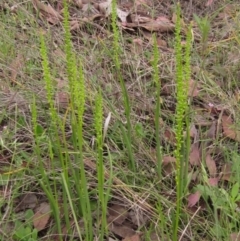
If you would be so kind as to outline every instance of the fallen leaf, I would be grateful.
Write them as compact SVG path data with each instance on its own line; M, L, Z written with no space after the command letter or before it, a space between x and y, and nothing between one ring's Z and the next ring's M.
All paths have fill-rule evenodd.
M167 42L164 40L160 38L157 38L157 46L160 47L167 47Z
M60 109L67 109L69 105L69 101L70 101L69 95L68 93L63 91L60 91L56 93L55 98L55 105Z
M189 132L190 137L194 139L195 140L198 135L198 130L196 128L195 124L191 124L190 129L190 134Z
M210 178L208 179L208 183L210 186L214 186L213 187L218 185L219 179L218 177L214 178Z
M166 32L172 32L174 30L175 26L171 21L165 18L164 19L160 17L155 20L148 21L148 22L143 24L139 24L139 26L144 28L149 31L153 31Z
M223 165L221 171L222 175L221 176L221 180L231 181L230 180L232 172L232 167L230 163L227 163Z
M35 213L33 217L33 226L39 231L40 231L46 228L46 226L50 218L50 205L48 203L44 202L43 203L42 202L38 208L37 208Z
M240 142L240 132L235 130L234 131L233 123L231 117L232 116L222 115L222 122L223 134L224 136L236 141Z
M43 15L47 17L47 21L53 24L57 24L59 21L63 19L63 17L49 4L45 4L41 2L38 0L32 0L33 4L35 8L35 9L40 10L43 14Z
M109 237L108 241L119 241L116 239L112 239L114 238Z
M208 0L206 4L204 5L207 7L211 6L213 4L214 0Z
M191 151L189 157L189 161L191 165L195 166L199 166L200 164L200 152L199 148L198 143L193 143L191 147Z
M127 22L127 16L130 14L128 12L122 11L122 10L117 8L117 15L118 17L121 21L122 22L124 23Z
M141 5L148 5L148 1L146 0L135 0L135 2L136 6Z
M188 207L192 207L196 205L200 199L201 195L200 191L196 191L194 194L190 194L188 197Z
M212 176L212 177L216 175L217 173L217 169L215 161L213 160L210 154L207 154L205 162L206 162L206 165L208 169L210 176Z
M140 237L139 234L137 234L133 235L134 236L124 238L122 241L140 241Z
M148 220L148 217L143 213L145 212L131 210L129 213L129 217L128 221L129 219L133 225L134 223L134 226L141 227L145 226Z
M164 32L170 32L174 31L175 26L171 21L164 17L160 17L155 20L147 17L140 17L139 15L139 21L135 20L133 20L137 22L126 22L124 26L130 28L139 28L139 27L151 32L155 31Z
M109 231L110 231L116 235L120 236L122 238L130 237L134 235L135 235L135 231L131 228L125 225L117 225L113 223L108 226L109 227Z
M121 225L126 219L128 215L128 210L124 207L121 205L116 204L108 208L108 217L107 219L108 223L112 223L113 222L119 225Z
M98 7L101 13L102 13L107 17L111 14L112 10L112 0L107 0L109 1L103 2L98 4ZM130 14L127 12L123 11L117 7L117 15L120 20L124 23L127 22L127 16Z
M35 194L29 193L24 195L20 198L20 201L15 210L17 212L27 209L33 209L37 206L38 202L37 196Z
M152 19L148 17L144 16L142 16L138 14L132 13L134 14L130 14L129 17L131 23L139 24L146 23L150 21L152 21Z
M82 0L74 0L76 6L81 9L83 7L83 3Z
M216 139L216 135L217 121L213 121L213 122L206 134L206 137L212 140L215 140Z
M135 38L137 39L133 39L133 43L132 47L134 51L135 52L139 54L143 52L143 40L139 38Z
M238 233L232 233L230 236L230 241L240 241L240 232Z
M190 79L189 83L189 87L188 96L190 97L194 97L198 96L200 90L199 85L197 82L192 79Z
M167 125L164 131L164 139L169 143L172 145L176 145L176 137L174 131L168 126Z
M19 73L19 72L23 66L24 64L24 59L22 55L20 54L17 55L17 56L12 62L9 67L10 68L10 72L11 76L10 77L11 81L15 84L19 84L16 81L17 76Z
M165 156L163 157L163 161L162 163L164 172L168 175L172 174L176 169L176 158L171 156Z

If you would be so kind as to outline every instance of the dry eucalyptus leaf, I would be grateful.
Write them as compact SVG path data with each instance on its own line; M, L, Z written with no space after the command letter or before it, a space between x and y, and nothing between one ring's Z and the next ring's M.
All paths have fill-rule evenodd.
M50 218L50 210L51 212L50 205L48 203L44 202L40 204L40 205L37 209L33 217L33 224L35 228L39 231L40 231L46 228L46 226Z
M231 116L223 115L222 116L222 122L223 134L224 136L234 140L240 142L240 132L235 129L232 121Z
M36 207L38 203L38 200L36 195L31 193L30 193L23 195L20 199L20 201L15 211L17 212L27 209L32 209Z
M119 225L121 225L126 219L128 215L128 212L125 207L124 207L120 205L116 204L108 208L108 213L109 215L107 220L109 224L110 223L113 222Z
M141 23L146 23L150 21L152 21L152 19L148 17L142 16L141 16L138 14L133 13L133 15L132 13L129 17L132 23L143 24Z
M24 64L24 59L22 55L20 54L17 55L17 56L12 62L9 67L10 69L11 77L11 81L14 83L16 83L16 79L18 74L19 74L19 72L22 68Z
M140 240L140 235L138 234L134 234L133 236L127 237L122 240L123 241L140 241L141 239Z
M164 172L168 175L173 173L176 169L176 158L171 156L164 156L163 159L163 168Z
M145 213L138 210L131 210L129 213L129 215L131 222L132 223L138 227L140 227L145 226L148 220L148 218L145 214Z
M206 159L206 165L208 169L210 176L214 177L217 173L217 169L215 161L213 160L210 154L207 154Z
M194 143L193 145L192 143L191 150L189 158L189 161L191 165L195 166L199 166L200 164L200 152L199 148L198 143Z
M116 235L120 236L122 238L130 237L134 235L135 235L135 231L131 228L125 225L117 225L113 223L109 225L109 231L110 231Z
M229 163L227 163L223 165L221 169L222 177L221 175L221 180L231 181L230 180L232 172L232 165Z
M143 24L139 24L139 26L144 28L149 31L153 31L166 32L171 32L173 31L175 27L174 24L173 24L169 21L164 21L160 19L155 19L157 20L153 20Z
M81 0L75 0L75 3L77 7L81 9L83 6L83 1Z
M232 233L230 236L230 241L240 241L240 232L238 233Z
M190 132L189 133L190 137L194 139L194 143L196 138L197 138L198 134L198 130L196 128L195 124L191 124L190 128Z
M206 138L212 139L216 139L216 135L217 121L213 121L212 126L211 124L209 131L208 129L206 136L208 137Z
M53 24L57 24L59 21L63 19L63 17L49 4L45 4L38 0L32 0L32 2L35 8L36 9L42 12L45 17L46 17L47 21Z
M109 0L106 2L99 3L98 7L101 13L105 15L107 17L111 14L112 10L112 0ZM118 18L122 21L120 22L127 22L127 17L129 14L130 13L120 10L122 9L117 8L117 14Z
M57 108L63 109L67 109L67 108L69 104L69 95L68 93L63 91L60 91L56 93L55 100L55 104L59 107Z
M199 84L195 81L192 79L190 79L189 84L189 89L188 96L193 97L199 96L198 95L200 90L199 88Z
M192 207L196 205L200 199L201 195L200 191L196 191L195 193L189 195L188 198L188 207Z
M208 184L211 186L217 186L219 181L219 178L217 177L213 177L215 178L209 178L208 180Z

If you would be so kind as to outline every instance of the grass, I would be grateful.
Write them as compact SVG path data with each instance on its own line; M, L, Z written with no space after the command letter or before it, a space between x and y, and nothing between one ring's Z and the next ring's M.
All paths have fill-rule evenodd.
M239 22L238 3L232 3L227 7L220 1L214 10L199 11L192 17L193 23L187 27L182 23L190 23L186 17L188 10L177 5L167 10L176 13L175 34L163 34L170 49L158 48L159 33L152 34L150 42L139 43L143 38L140 32L138 36L118 29L116 8L120 4L114 1L111 18L104 20L107 26L90 24L76 33L71 31L70 18L76 7L64 1L63 20L60 25L49 25L42 13L35 10L31 2L21 3L14 12L0 4L1 33L0 42L1 49L0 56L0 160L1 164L0 183L1 187L0 240L106 240L110 237L120 240L125 238L130 229L136 231L136 236L144 240L236 240L239 235L239 200L240 172L238 163L239 157L239 138L227 136L222 117L231 115L234 125L227 130L238 134L239 93L238 72L239 35ZM36 224L36 211L41 203L48 203L50 210L37 218L46 223L43 228ZM195 95L191 85L190 78L199 92ZM158 13L161 6L157 3L152 13ZM29 204L23 197L30 194L32 200ZM201 193L201 198L193 204L197 192ZM217 13L228 14L228 22ZM200 161L196 165L196 156L199 151ZM193 144L198 147L192 156ZM121 214L123 222L116 215L116 211ZM11 0L8 5L13 6L16 2Z

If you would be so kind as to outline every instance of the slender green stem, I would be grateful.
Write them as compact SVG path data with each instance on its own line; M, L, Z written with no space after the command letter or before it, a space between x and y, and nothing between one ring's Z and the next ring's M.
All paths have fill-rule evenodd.
M131 142L132 144L132 135L131 116L130 118L131 112L130 103L128 94L121 72L121 70L119 57L120 53L119 36L119 31L117 25L117 5L116 0L112 0L112 20L113 36L113 40L114 60L116 73L116 77L117 77L120 83L121 88L124 102L125 115L127 120L127 136L128 140L126 143L126 145L128 152L130 163L130 167L133 172L137 171L136 170L136 168Z

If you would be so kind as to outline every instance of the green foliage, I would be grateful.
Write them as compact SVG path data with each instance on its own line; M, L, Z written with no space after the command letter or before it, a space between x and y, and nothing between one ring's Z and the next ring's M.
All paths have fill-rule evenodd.
M129 161L129 165L130 169L134 172L136 171L136 166L133 154L132 145L132 128L130 116L131 112L131 108L128 93L122 76L119 54L120 56L120 46L119 42L120 38L119 35L119 30L117 24L117 2L116 0L112 0L112 17L111 17L113 32L113 52L114 50L113 58L115 66L115 72L117 80L120 82L124 104L125 113L127 121L127 132L123 126L121 126L121 128L123 135L124 143L128 151Z
M211 229L214 236L218 237L219 241L223 236L225 241L231 233L235 232L237 226L239 222L238 207L238 203L240 199L239 188L239 183L235 183L228 192L224 188L214 187L207 185L197 185L196 190L200 191L201 195L205 201L207 203L211 202L212 206L208 206L208 210L214 217L215 221Z
M206 52L207 42L208 38L211 28L210 20L209 20L208 16L202 18L198 17L195 13L194 15L194 18L198 26L201 33L202 52L204 55Z
M157 45L156 35L154 35L153 57L154 57L153 60L152 67L153 65L153 80L156 86L156 98L155 117L155 130L156 146L157 166L157 172L160 178L161 178L162 174L162 152L161 148L160 131L160 125L159 127L160 119L160 97L161 87L159 69L158 64L160 59L159 52Z
M34 214L32 210L30 209L25 212L25 218L27 221L28 222L24 222L17 220L16 219L14 230L14 234L13 236L14 240L19 241L37 241L38 239L38 232L33 226L31 222L28 221L31 220L32 220Z
M92 240L93 236L91 210L91 204L89 196L86 174L85 173L83 154L83 117L85 109L85 101L86 97L85 92L85 84L84 79L83 68L80 59L80 68L78 65L72 44L71 37L69 21L69 17L68 4L66 0L64 2L64 26L65 34L64 43L66 58L66 66L68 78L70 89L70 103L71 125L73 132L73 138L72 138L74 149L74 159L79 166L79 169L77 169L70 164L71 170L77 193L77 198L79 201L77 205L72 200L75 196L72 192L70 184L66 176L62 175L62 179L64 183L65 189L67 193L69 203L74 214L75 225L78 226L77 220L77 216L79 215L83 216L84 221L85 233L85 240ZM82 238L82 236L79 229L77 229L80 237ZM67 202L66 204L66 209L67 211ZM66 216L68 215L66 211Z
M99 216L102 221L101 228L102 232L100 233L102 234L100 238L103 240L103 235L105 230L107 226L106 216L107 214L107 202L105 201L104 178L105 180L104 173L105 173L103 159L103 135L102 131L103 125L103 102L101 92L100 90L95 100L95 108L94 112L95 118L94 117L95 123L96 138L97 146L97 171L98 187L99 203L99 207L101 207L102 214Z
M48 54L47 46L46 46L43 34L40 34L40 38L41 44L40 51L42 59L43 79L44 77L46 91L47 95L47 98L50 108L49 107L51 117L51 121L52 121L54 126L58 125L57 124L57 115L56 110L54 106L54 87L52 79L49 65Z
M190 142L189 129L188 96L189 82L191 74L191 64L190 66L191 58L191 45L192 41L191 30L191 26L189 27L186 39L186 43L185 52L183 51L181 37L181 11L180 6L178 3L176 12L177 14L177 19L175 29L175 49L176 71L176 94L177 102L175 119L176 147L175 151L176 163L176 177L177 199L176 207L175 220L173 234L173 240L177 241L178 237L177 237L181 206L184 192L184 188L186 188L187 182L188 162L189 156ZM186 127L186 136L184 136L184 131Z

